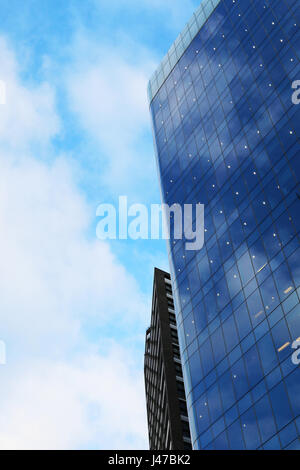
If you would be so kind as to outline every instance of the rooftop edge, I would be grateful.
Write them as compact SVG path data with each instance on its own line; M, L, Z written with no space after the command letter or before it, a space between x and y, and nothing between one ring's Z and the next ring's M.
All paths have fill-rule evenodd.
M173 44L150 79L148 85L148 96L149 102L150 104L162 85L195 37L201 28L205 23L220 2L222 0L202 0L200 5Z

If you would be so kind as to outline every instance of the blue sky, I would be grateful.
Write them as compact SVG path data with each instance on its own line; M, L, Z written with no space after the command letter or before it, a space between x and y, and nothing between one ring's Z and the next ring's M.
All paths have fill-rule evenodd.
M146 91L147 81L200 1L189 0L63 0L0 0L0 79L7 83L7 103L0 107L0 300L0 340L5 341L7 350L7 364L0 367L0 448L98 448L147 448L143 379L144 332L150 318L153 266L167 268L165 241L122 241L102 242L96 239L96 209L99 203L116 203L120 195L127 195L130 202L150 204L160 202Z

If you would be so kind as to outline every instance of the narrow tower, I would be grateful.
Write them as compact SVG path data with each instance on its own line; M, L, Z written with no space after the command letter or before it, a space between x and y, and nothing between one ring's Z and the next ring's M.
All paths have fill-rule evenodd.
M146 333L145 356L144 366L149 438L150 450L186 450L191 449L190 433L188 420L179 346L170 275L165 272L155 268L154 279L151 324Z

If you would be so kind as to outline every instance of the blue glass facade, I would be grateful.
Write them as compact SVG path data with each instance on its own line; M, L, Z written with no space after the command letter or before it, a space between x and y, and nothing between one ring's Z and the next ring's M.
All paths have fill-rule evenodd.
M292 82L300 78L300 0L220 0L210 4L209 16L191 40L168 75L158 83L157 89L150 97L157 158L163 199L165 203L205 203L205 245L201 251L185 251L184 240L170 240L169 249L177 311L177 319L194 449L300 449L300 366L292 363L292 342L300 337L300 254L299 241L300 215L299 162L300 106L292 103Z

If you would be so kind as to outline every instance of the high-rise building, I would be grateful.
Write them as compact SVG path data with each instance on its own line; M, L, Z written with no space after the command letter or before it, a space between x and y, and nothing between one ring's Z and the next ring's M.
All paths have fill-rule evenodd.
M148 85L163 202L170 206L174 203L203 203L205 207L205 245L200 251L185 251L184 240L170 240L169 251L176 314L192 439L193 449L300 449L300 366L295 359L295 350L300 333L300 250L299 246L300 210L299 171L300 105L292 97L300 77L299 53L300 49L300 0L203 0L199 8L173 45Z
M151 324L146 333L145 356L144 366L149 438L150 450L186 450L191 449L191 443L181 363L171 283L169 274L156 268L154 274L154 279Z

